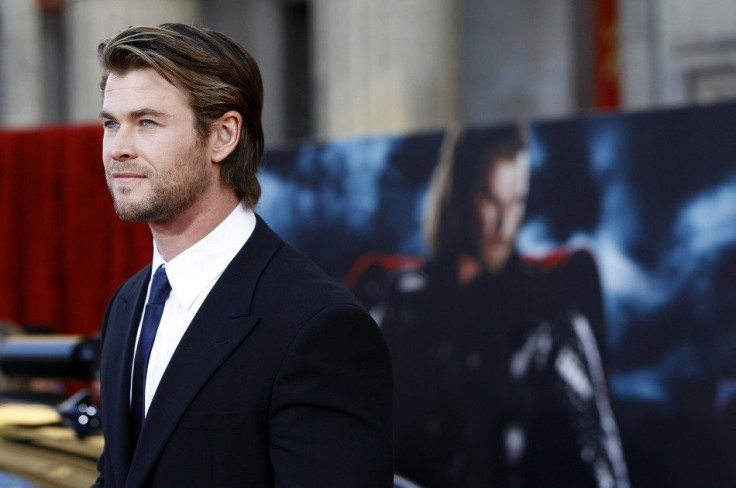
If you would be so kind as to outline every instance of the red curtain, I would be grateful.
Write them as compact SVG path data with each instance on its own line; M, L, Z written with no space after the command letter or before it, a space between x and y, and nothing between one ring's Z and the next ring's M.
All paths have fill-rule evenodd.
M0 131L0 320L8 319L25 326L33 324L47 325L59 333L90 333L98 331L107 301L118 285L150 260L152 241L147 225L121 222L115 214L105 182L101 159L101 128L94 126L44 128L22 131Z
M614 109L619 108L621 103L619 63L618 22L617 0L596 0L594 7L595 39L594 52L595 57L594 62L595 69L594 82L595 99L594 103L596 108L603 109Z

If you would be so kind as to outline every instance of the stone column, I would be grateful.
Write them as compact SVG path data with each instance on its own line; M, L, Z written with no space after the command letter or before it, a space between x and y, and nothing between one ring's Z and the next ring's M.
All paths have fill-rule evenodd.
M462 68L461 107L464 121L472 124L507 123L531 117L553 117L568 116L574 113L578 103L585 103L583 93L578 88L578 70L582 76L585 67L576 63L576 39L579 34L575 10L582 7L574 0L466 0L462 18L463 64Z
M0 126L27 126L41 123L43 119L43 80L40 12L37 1L19 0L1 0L0 5Z
M266 143L282 141L285 137L285 118L289 116L289 107L284 107L284 78L289 75L288 65L284 70L283 58L285 34L281 16L282 3L271 0L209 0L203 13L205 25L231 36L243 45L255 57L260 69L264 86L264 109L262 119Z
M67 57L69 69L68 90L70 119L74 121L86 121L96 119L101 105L101 92L99 86L101 72L98 64L96 50L101 41L112 36L120 30L132 25L154 25L166 22L200 23L199 2L195 0L117 0L76 0L66 4Z
M447 125L457 119L458 0L313 0L316 93L315 97L317 136L329 137L378 132L410 131Z

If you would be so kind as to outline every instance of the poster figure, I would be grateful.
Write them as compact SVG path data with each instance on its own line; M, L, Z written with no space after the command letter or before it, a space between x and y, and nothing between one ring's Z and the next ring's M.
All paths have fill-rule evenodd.
M388 294L372 305L391 349L395 375L396 473L426 487L629 487L628 475L616 423L609 403L604 372L606 366L598 347L603 337L602 301L596 263L586 250L562 250L542 259L527 259L516 250L516 237L524 218L529 185L529 156L522 132L517 126L486 130L469 129L447 132L428 192L424 227L429 259L394 273ZM357 289L376 285L359 279Z
M532 486L537 466L530 459L545 446L542 433L510 429L509 446L525 445L517 464L508 464L502 428L523 415L538 425L553 413L544 388L530 389L522 385L553 385L552 368L527 369L526 383L511 375L510 359L534 334L536 317L542 316L556 334L572 330L569 310L577 311L589 321L605 373L616 421L623 445L623 456L609 454L613 482L656 488L688 488L694 486L736 486L736 291L736 143L730 128L736 126L736 102L717 105L547 121L531 121L525 128L532 172L523 220L506 263L498 273L469 262L482 273L465 285L457 283L453 253L474 256L478 237L460 232L476 225L474 216L473 189L473 151L463 140L502 141L515 131L497 127L478 127L447 136L445 131L329 141L272 149L260 176L265 191L258 210L288 241L349 287L371 308L400 356L395 358L403 387L397 467L434 486L472 486L473 479L521 479L518 484ZM424 207L441 208L442 197L447 210L454 202L461 206L441 226ZM432 226L454 246L443 252L421 230ZM442 193L438 178L442 167L456 190ZM552 456L570 462L559 441L554 441ZM456 483L444 482L451 470L457 480L464 471L468 478ZM498 316L515 316L519 308L525 313L504 323ZM506 279L515 268L525 280ZM562 432L570 432L570 423L556 422ZM467 417L450 426L452 413ZM481 396L468 392L484 388Z

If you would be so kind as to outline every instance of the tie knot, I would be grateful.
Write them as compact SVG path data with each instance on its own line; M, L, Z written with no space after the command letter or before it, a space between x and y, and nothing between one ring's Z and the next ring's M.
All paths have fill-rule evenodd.
M149 295L148 304L164 304L171 290L171 289L165 269L163 265L158 268L154 274Z

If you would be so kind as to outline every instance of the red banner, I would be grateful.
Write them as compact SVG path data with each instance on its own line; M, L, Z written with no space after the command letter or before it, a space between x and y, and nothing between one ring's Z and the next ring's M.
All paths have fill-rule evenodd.
M620 85L618 25L617 0L597 0L595 4L594 23L595 21L594 74L594 104L597 109L615 109L620 107Z

